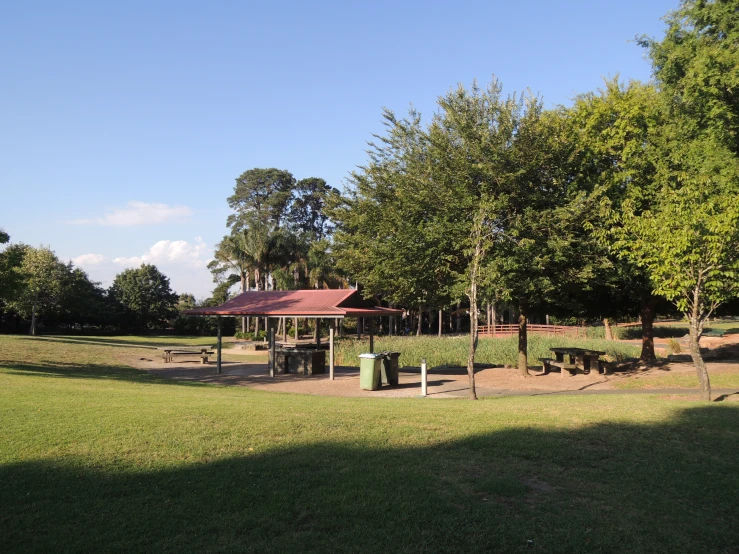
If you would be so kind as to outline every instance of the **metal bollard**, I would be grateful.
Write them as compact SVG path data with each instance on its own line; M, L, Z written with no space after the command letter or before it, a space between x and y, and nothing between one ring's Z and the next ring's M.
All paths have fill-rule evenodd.
M421 396L426 397L427 395L427 368L426 359L422 359L421 366L421 385L422 387Z

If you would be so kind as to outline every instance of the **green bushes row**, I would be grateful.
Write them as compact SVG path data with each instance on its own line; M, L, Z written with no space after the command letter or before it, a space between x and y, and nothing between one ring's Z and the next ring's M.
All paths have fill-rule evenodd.
M267 334L265 330L260 330L255 339L254 332L236 332L234 337L239 340L262 340L266 338Z

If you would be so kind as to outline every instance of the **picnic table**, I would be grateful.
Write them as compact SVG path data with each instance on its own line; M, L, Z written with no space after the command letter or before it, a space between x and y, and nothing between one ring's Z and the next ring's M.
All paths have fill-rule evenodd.
M181 347L162 347L163 355L163 359L165 363L172 362L174 358L180 358L189 356L194 357L199 357L201 361L201 364L208 364L208 357L213 355L215 353L208 347L185 348Z
M543 370L544 374L548 373L552 367L556 367L560 369L562 376L574 374L578 368L582 369L584 374L589 374L592 369L605 373L605 369L601 365L599 357L606 352L579 348L569 347L556 347L549 350L554 353L555 358L540 358L543 364Z

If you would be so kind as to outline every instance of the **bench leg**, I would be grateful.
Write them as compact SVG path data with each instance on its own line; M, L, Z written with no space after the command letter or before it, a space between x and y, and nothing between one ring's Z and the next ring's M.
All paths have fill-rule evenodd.
M551 368L549 363L547 362L543 362L543 374L545 375L549 373Z
M561 378L570 377L572 376L569 369L566 369L563 367L560 368Z
M201 365L207 364L208 362L208 356L202 356L201 359Z

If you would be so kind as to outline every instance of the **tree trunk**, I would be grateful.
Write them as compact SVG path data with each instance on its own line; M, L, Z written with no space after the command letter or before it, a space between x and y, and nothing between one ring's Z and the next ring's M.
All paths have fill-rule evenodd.
M519 307L518 324L518 368L521 375L526 377L530 376L528 369L527 348L527 311L525 307Z
M30 331L29 331L31 336L36 336L37 332L36 318L37 304L38 293L36 293L34 297L32 308L32 313Z
M467 365L467 370L469 381L469 398L472 400L477 400L474 370L474 362L476 351L478 344L478 316L477 293L477 277L480 260L482 257L482 248L478 241L474 252L470 274L470 286L468 295L470 302L470 338Z
M461 323L460 308L460 304L458 301L457 305L456 320L456 331L457 333L461 333Z
M651 366L656 360L654 348L654 338L653 323L656 313L656 307L658 300L656 297L649 295L644 295L641 299L640 317L642 329L642 348L640 360L647 366Z
M610 320L609 318L604 318L603 321L605 329L605 339L611 341L615 340L614 339L613 333L611 325Z
M705 400L711 401L711 389L710 382L706 366L701 354L699 344L700 336L699 323L694 317L690 317L690 351L699 381L701 392Z
M422 332L423 307L424 306L420 306L418 312L418 316L417 329L416 336L421 336Z

